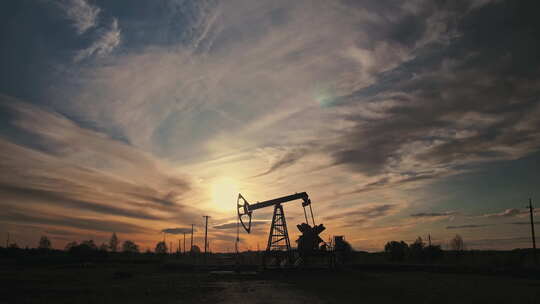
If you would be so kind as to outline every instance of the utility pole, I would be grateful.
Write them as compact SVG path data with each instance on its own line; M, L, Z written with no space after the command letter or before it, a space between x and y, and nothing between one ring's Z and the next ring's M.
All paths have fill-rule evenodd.
M192 254L193 246L193 236L194 228L194 224L191 224L191 237L190 250L190 254Z
M187 253L186 252L186 247L185 249L186 245L185 246L186 237L185 239L186 234L187 233L183 232L183 254Z
M170 241L170 242L170 248L169 251L171 255L172 253L173 248L172 241Z
M208 222L208 218L211 217L206 215L202 217L206 218L205 219L205 245L204 252L206 256L208 244L207 241L207 232Z
M429 233L428 235L428 242L430 248L431 246L431 237Z
M533 254L535 261L537 261L536 250L536 243L534 226L534 222L533 217L534 209L532 205L532 200L533 199L529 198L529 206L528 206L530 213L531 230L533 249Z

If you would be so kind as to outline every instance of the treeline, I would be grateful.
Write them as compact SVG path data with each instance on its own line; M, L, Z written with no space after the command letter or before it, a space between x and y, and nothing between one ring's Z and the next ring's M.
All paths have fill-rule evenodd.
M7 244L7 248L0 249L6 254L11 255L25 251L33 253L57 253L64 252L77 257L105 257L110 254L136 255L142 253L138 244L131 240L127 240L120 242L115 232L113 233L108 241L98 246L93 240L85 240L80 242L74 241L67 243L63 250L53 249L52 243L47 236L41 236L36 248L29 248L21 249L15 242ZM169 249L164 241L160 241L155 246L154 251L146 250L143 254L150 255L156 254L159 255L163 255L169 253ZM200 250L198 246L194 245L191 251L193 253L200 253Z
M422 238L418 237L412 244L408 244L403 241L391 241L385 244L384 250L390 260L395 261L414 260L418 261L431 260L435 260L441 258L443 255L443 251L440 245L431 245L433 244L426 245ZM460 236L456 236L457 239L461 240L461 244L460 248L463 249L463 241Z

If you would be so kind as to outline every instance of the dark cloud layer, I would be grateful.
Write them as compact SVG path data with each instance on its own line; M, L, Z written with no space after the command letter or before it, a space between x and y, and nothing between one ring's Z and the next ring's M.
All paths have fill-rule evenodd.
M53 204L62 206L68 208L80 210L86 210L103 214L123 216L133 218L152 220L157 220L162 218L149 214L140 210L134 210L124 209L98 203L71 198L69 193L56 191L37 189L26 187L21 187L12 185L0 184L0 193L5 197L9 197L13 201L17 201L18 198L23 198L32 201L45 201L49 204Z
M511 208L498 213L494 213L484 214L483 217L492 218L501 218L514 217L523 214L527 213L527 211L523 209Z
M229 222L231 223L226 223L214 226L213 228L216 229L220 229L220 230L237 228L237 223L235 222ZM257 226L264 225L269 223L270 222L266 221L253 220L251 223L252 226Z
M447 226L446 229L461 229L476 228L480 228L490 226L492 225L487 224L481 225L469 224L467 225L461 225Z
M508 224L517 225L531 225L531 224L530 220L529 222L514 222ZM535 221L534 224L536 225L540 224L540 221Z
M345 118L357 125L343 139L340 145L333 146L333 155L337 164L344 164L355 170L367 175L376 175L388 172L400 172L409 168L435 168L450 169L463 163L501 159L512 159L524 156L538 149L540 142L540 121L537 115L530 115L537 111L540 79L538 52L540 43L537 37L540 28L538 19L532 13L540 8L536 1L498 1L469 12L466 6L452 13L458 13L457 24L451 25L458 33L446 43L439 42L426 45L414 51L414 57L395 68L380 74L373 85L360 89L349 95L341 97L342 105L355 110Z
M11 222L29 224L34 224L49 225L82 229L93 231L111 232L134 233L140 233L149 229L129 223L113 220L105 220L90 218L63 216L49 214L43 215L45 214L36 215L26 209L22 211L5 211L0 214L0 220L6 222Z
M183 228L181 227L177 227L179 228L167 228L162 230L161 232L167 233L170 234L179 234L190 233L192 232L192 228L191 227L187 227ZM194 232L197 231L194 227L193 230Z
M433 212L429 213L423 212L421 213L411 214L411 217L439 217L457 215L458 213L459 212L452 211L449 211L445 212Z
M384 204L382 205L378 205L366 207L359 208L355 210L347 212L338 213L330 216L325 216L324 219L329 221L338 220L344 221L346 225L356 225L365 223L367 221L376 219L387 215L397 207L396 205L388 204Z
M295 149L286 153L281 157L273 163L271 165L269 169L259 174L254 176L254 177L258 177L262 176L267 175L277 170L279 170L290 166L297 162L300 159L305 156L306 152L307 152L306 149Z

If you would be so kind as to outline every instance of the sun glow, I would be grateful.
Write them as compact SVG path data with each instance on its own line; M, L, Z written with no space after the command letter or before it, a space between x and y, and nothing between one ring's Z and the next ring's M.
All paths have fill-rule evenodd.
M236 201L239 191L238 186L234 179L227 177L221 177L212 182L211 191L213 205L220 211L228 211L236 209Z

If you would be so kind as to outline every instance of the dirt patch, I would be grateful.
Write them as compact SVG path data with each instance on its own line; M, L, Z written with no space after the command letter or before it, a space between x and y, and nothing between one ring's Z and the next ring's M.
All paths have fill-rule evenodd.
M307 303L314 304L325 303L316 297L296 288L292 288L288 284L269 281L259 280L247 281L220 281L215 283L217 287L223 288L217 296L214 303L221 303L226 304L230 303L239 304L249 303L260 304L299 303Z

